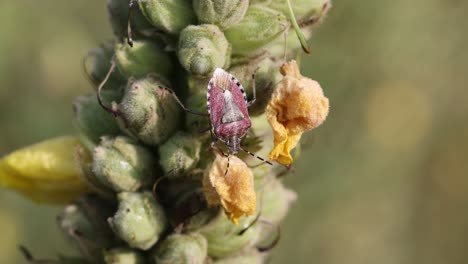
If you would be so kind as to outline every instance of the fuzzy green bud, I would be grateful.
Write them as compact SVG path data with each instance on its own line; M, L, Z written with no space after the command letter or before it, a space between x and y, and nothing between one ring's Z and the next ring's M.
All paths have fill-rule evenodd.
M193 10L191 1L183 0L141 0L138 1L140 9L144 15L153 26L166 32L172 34L177 34L185 27L196 22L196 17Z
M205 261L207 257L207 242L205 238L199 234L195 233L190 234L175 234L171 235L164 240L156 249L153 255L154 262L160 264L201 264L206 263Z
M235 25L239 23L244 17L249 5L249 0L194 0L193 3L194 9L200 22L208 24L214 24L222 29L226 29Z
M331 4L331 0L289 0L291 4L294 13L296 17L299 21L308 19L309 18L316 17L322 13L322 11L327 11ZM279 11L288 17L289 12L289 8L286 0L273 0L267 5L272 9Z
M279 12L263 6L251 6L248 10L243 20L237 25L225 31L225 36L232 45L232 54L242 56L251 54L262 48L266 47L270 43L283 35L288 26L287 19L284 15Z
M265 255L254 248L249 248L251 249L246 250L234 255L214 261L213 264L260 264L264 263L265 257Z
M108 135L118 135L121 131L115 119L99 105L96 95L93 94L88 96L81 96L75 99L73 106L74 113L77 126L82 134L84 135L95 144L98 144L101 136ZM120 100L120 92L110 90L102 92L102 97L107 101Z
M264 184L263 187L266 190L261 193L262 214L262 218L263 218L273 223L278 223L282 221L286 215L289 209L291 204L296 200L297 196L295 192L284 187L284 185L277 179L273 178Z
M107 9L112 28L115 36L121 40L125 39L127 36L127 28L129 8L129 0L107 0ZM131 20L131 26L134 33L138 33L147 31L151 30L152 26L143 15L137 6L134 6L132 11Z
M75 203L66 206L58 216L57 218L58 224L63 233L68 239L74 243L84 256L91 259L101 258L101 249L110 246L113 241L112 232L106 222L106 218L111 215L112 205L109 204L95 195L88 195L82 197Z
M154 180L154 171L157 166L156 162L156 158L149 150L142 146L132 139L123 136L119 136L114 138L110 137L103 137L99 146L94 149L93 154L93 162L92 169L94 174L101 183L110 187L117 192L126 191L135 191L143 187L151 185Z
M160 86L167 87L166 83L155 77L149 77L143 78L128 84L123 98L121 102L117 107L120 115L118 120L121 128L131 135L135 136L143 142L149 145L158 145L166 140L177 130L181 123L182 114L182 110L173 97L167 90L160 88Z
M226 38L221 30L217 26L204 24L206 25L190 26L186 27L180 34L178 46L178 58L183 67L189 72L195 75L209 75L218 67L224 67L229 64L230 50L230 46Z
M249 109L249 116L256 116L262 114L265 110L266 106L269 102L275 86L283 77L278 70L279 64L271 59L267 58L258 63L240 64L230 68L229 72L235 76L242 84L249 98L252 98L253 94L252 87L252 74L255 74L255 84L257 97L255 102Z
M151 72L163 77L168 78L172 72L174 68L169 54L164 49L161 45L155 43L148 40L133 41L133 47L131 47L125 43L120 43L115 46L115 54L117 69L127 78L140 78L145 76Z
M104 251L104 260L106 264L144 264L146 263L144 255L139 251L134 249L128 248L116 248Z
M114 54L115 44L114 42L108 42L102 44L97 48L90 50L87 58L92 59L91 70L89 74L91 79L93 83L97 86L103 81L109 70L111 66L111 62ZM110 76L105 85L106 90L113 89L119 89L121 85L125 83L125 78L121 75L119 71L114 71Z
M209 119L204 116L194 115L186 115L185 124L186 129L194 133L210 128L210 124ZM187 98L185 103L187 108L193 109L200 112L207 112L206 97L206 91L201 91Z
M118 195L119 207L114 216L108 220L116 235L127 243L130 247L145 250L150 248L159 240L160 236L167 226L167 220L163 209L161 205L159 205L150 192L137 193L123 192Z
M234 253L253 243L259 233L259 229L257 225L254 225L241 234L239 233L250 224L255 217L245 217L240 220L238 225L234 224L226 217L225 213L220 210L219 214L206 225L199 229L197 231L207 239L208 243L208 255L217 258L221 258Z
M172 177L176 177L181 175L195 167L200 157L201 142L191 135L183 132L179 132L173 136L162 145L159 148L160 164L166 174Z

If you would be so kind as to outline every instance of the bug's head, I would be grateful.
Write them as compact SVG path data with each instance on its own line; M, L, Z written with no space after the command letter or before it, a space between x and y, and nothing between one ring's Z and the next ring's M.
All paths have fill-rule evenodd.
M223 140L223 141L226 145L228 148L231 154L235 154L234 155L238 153L240 148L240 143L241 139L240 138L236 136L231 136L233 137L228 137Z

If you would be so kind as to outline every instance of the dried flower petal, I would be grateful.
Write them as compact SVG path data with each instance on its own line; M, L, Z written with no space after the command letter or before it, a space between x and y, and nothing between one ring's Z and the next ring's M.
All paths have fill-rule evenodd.
M212 164L208 172L205 176L203 182L204 192L209 206L213 206L221 204L231 221L237 224L239 218L244 215L252 215L255 213L256 205L256 196L254 188L253 176L252 172L243 161L235 156L231 156L228 174L224 176L227 166L227 158L217 154L216 158Z
M324 96L323 91L319 83L311 79L301 76L297 62L293 60L281 66L280 72L285 77L277 86L267 107L266 114L274 133L274 147L269 156L270 160L276 160L281 163L287 165L291 164L293 159L289 152L296 146L300 139L303 132L310 130L320 125L326 118L328 114L329 106L328 98Z
M84 193L87 189L85 184L80 178L80 172L78 164L76 164L74 155L75 147L80 143L77 138L70 136L66 136L48 140L17 150L0 160L0 186L16 190L33 200L38 202L53 203L66 203Z

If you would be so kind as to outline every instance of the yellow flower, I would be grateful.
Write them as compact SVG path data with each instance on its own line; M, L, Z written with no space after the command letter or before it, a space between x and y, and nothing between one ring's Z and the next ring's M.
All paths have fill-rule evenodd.
M266 109L266 115L274 133L274 148L270 153L269 158L285 165L291 164L293 160L290 151L296 146L300 139L303 132L310 130L320 125L328 115L329 105L328 99L324 96L323 91L319 83L311 79L301 76L297 62L293 60L281 66L280 72L284 76L282 81L278 83L270 101Z
M80 170L75 161L74 153L79 141L76 137L69 136L65 136L44 141L18 150L4 157L0 161L0 186L16 190L24 195L37 202L54 203L66 203L84 193L88 189L80 177Z
M243 161L235 156L230 156L229 170L226 176L224 175L227 167L227 158L217 153L216 158L205 175L203 181L203 189L209 206L215 206L221 204L230 220L234 223L237 224L240 217L244 215L251 215L255 214L256 206L256 196L254 188L253 176L252 172Z

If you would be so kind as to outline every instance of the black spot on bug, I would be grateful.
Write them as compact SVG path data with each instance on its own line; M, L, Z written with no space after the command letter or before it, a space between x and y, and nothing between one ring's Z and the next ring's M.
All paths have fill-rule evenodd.
M236 85L239 86L241 85L240 82L237 82Z
M235 77L230 78L233 80L235 80Z

